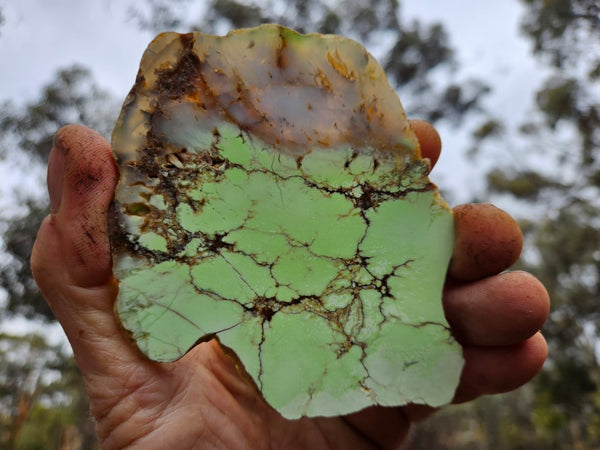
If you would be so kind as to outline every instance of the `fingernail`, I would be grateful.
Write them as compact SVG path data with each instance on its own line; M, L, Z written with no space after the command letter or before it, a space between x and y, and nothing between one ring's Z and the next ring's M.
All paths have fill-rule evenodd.
M49 194L51 214L56 214L60 207L62 195L62 190L64 175L65 152L61 145L61 139L57 134L55 136L52 149L50 154L47 173L47 185Z

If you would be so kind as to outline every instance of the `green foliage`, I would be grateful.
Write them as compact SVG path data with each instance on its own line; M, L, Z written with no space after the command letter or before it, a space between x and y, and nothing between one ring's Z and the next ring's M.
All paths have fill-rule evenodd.
M582 56L580 45L588 48L590 38L598 39L600 28L600 6L596 0L521 0L528 7L522 23L522 29L532 40L534 47L534 53L549 58L552 64L559 67L579 61ZM596 52L596 61L599 56Z
M493 192L497 192L508 193L520 199L536 200L542 192L548 189L558 187L561 185L548 177L532 170L528 170L515 174L508 174L499 169L494 169L487 174L488 189Z
M389 53L385 67L386 71L397 84L401 86L414 80L420 80L425 77L429 71L441 64L451 61L453 52L447 45L449 38L445 30L441 24L437 23L427 26L415 22L402 28L401 34Z
M519 390L499 396L484 397L476 401L441 410L434 416L418 426L414 431L406 449L466 450L497 449L548 450L551 440L538 432L531 411L531 406L533 393L530 386L525 386Z
M598 448L600 444L600 369L598 360L600 312L600 165L600 92L597 87L600 71L600 7L596 0L521 0L526 8L521 28L533 44L533 54L550 67L550 75L540 86L532 99L537 109L518 127L522 141L499 155L499 162L487 175L488 191L492 199L499 194L519 211L526 247L519 268L532 272L543 282L550 294L552 305L551 315L543 330L549 345L549 360L542 372L525 390L529 397L519 406L510 394L492 399L483 399L462 407L461 423L451 412L431 419L417 435L417 443L425 434L445 429L453 444L440 447L434 441L414 448L525 448L529 449ZM499 141L510 132L494 120L484 123L473 133L474 147L479 155L492 146L501 153L506 144ZM477 408L497 402L495 408L506 411L506 416L496 418L494 423L488 423ZM459 440L467 435L464 429L470 430L472 440ZM526 408L529 419L519 414L520 408ZM477 418L476 425L464 423L470 418Z
M137 5L129 7L129 15L137 24L142 29L149 29L153 30L164 31L177 28L181 25L181 21L176 12L181 6L188 2L187 0L172 0L168 1L160 0L148 0L142 5Z
M214 25L217 21L225 17L230 23L232 28L242 28L255 26L266 22L267 18L263 16L261 9L257 6L251 5L244 5L234 0L216 0L213 4L212 8L209 8L209 22ZM302 3L295 2L296 8L302 8Z
M24 424L17 440L15 444L15 448L31 449L57 449L61 448L63 443L70 448L76 448L80 447L80 443L76 441L75 436L71 437L74 420L73 413L70 409L61 406L48 408L38 404L31 409L28 422Z
M487 174L489 193L508 196L526 212L520 217L527 245L520 267L533 273L541 280L549 291L553 310L543 330L549 345L549 361L533 384L533 428L539 442L544 442L547 448L597 448L600 444L598 397L600 370L598 361L600 272L600 189L600 99L597 74L600 62L600 8L596 0L521 0L526 9L521 28L533 43L533 53L549 66L551 74L541 85L533 98L537 109L521 127L522 148L511 149L512 154L523 154L519 161L501 164ZM532 213L541 205L546 206L541 214ZM550 165L561 163L560 171ZM485 128L481 135L488 135Z
M581 148L582 168L584 169L597 161L600 144L600 106L598 102L598 96L594 94L594 87L592 80L584 78L566 77L562 74L551 77L537 93L536 100L538 107L549 127L553 129L560 123L568 123L574 127L579 136L579 144Z
M7 295L7 303L3 311L0 310L0 317L7 315L21 315L29 319L42 318L49 320L53 320L53 314L45 301L40 294L31 272L29 260L39 225L48 212L47 204L30 201L28 205L29 214L12 220L3 236L4 245L6 254L5 259L0 266L0 282Z
M0 340L0 448L63 448L71 440L78 441L80 448L94 448L96 442L93 427L88 418L86 397L82 380L71 356L60 347L49 345L40 334L21 337L2 334ZM54 81L44 87L38 100L21 106L6 102L0 112L0 157L7 159L20 155L28 155L30 167L45 166L56 130L69 123L83 123L108 135L118 109L107 94L96 86L88 70L77 66L58 72ZM53 315L36 287L29 265L31 250L41 221L48 212L47 201L23 195L21 199L25 215L8 218L3 224L3 256L0 265L0 281L7 300L0 313L0 319L18 316L33 319L53 320Z
M550 127L554 128L561 119L573 119L577 114L577 108L576 101L578 97L578 84L576 80L572 79L553 78L549 80L543 88L538 93L536 97L537 104L540 110L545 116Z
M20 107L8 103L0 112L0 157L9 158L16 153L29 156L31 166L45 166L52 144L55 132L61 127L69 123L83 123L97 130L107 136L117 113L116 105L110 98L108 94L96 86L88 70L78 66L58 71L55 80L43 88L39 99ZM8 301L4 311L0 311L0 318L7 314L18 314L30 318L52 319L52 313L41 296L34 282L29 265L29 259L39 224L48 212L47 199L25 198L20 199L28 214L11 218L3 235L4 257L0 265L0 278L1 286L8 296Z
M86 397L82 380L71 356L61 345L49 345L43 335L34 334L19 336L2 333L0 337L0 448L62 448L70 441L78 441L78 448L93 448L95 441L93 426L88 418Z
M472 134L473 139L477 142L480 142L488 138L493 137L497 137L501 135L504 130L504 126L499 120L495 119L488 119L482 123L479 127L474 130Z
M55 79L43 88L39 99L22 106L16 106L9 102L4 104L0 116L0 156L8 157L11 151L22 151L34 158L33 163L40 162L45 163L51 149L54 135L59 128L70 123L81 123L90 126L105 136L109 135L118 110L115 102L111 100L109 94L98 87L94 82L88 69L77 65L61 70L57 73Z

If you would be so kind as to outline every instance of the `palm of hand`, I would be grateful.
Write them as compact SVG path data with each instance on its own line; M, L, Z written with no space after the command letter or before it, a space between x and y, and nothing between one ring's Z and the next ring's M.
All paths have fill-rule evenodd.
M52 213L42 224L32 257L32 267L39 285L70 340L77 361L85 380L99 437L104 448L119 448L130 444L144 448L271 448L394 448L406 435L410 424L432 412L429 408L410 405L403 408L373 407L345 417L286 421L264 402L253 387L240 376L235 366L214 341L199 345L177 362L166 364L153 363L143 358L131 344L121 329L113 311L117 288L112 276L109 246L106 233L106 216L118 175L109 146L100 136L82 127L71 126L59 131L50 159L48 181ZM455 210L457 225L457 241L444 300L446 314L456 336L464 347L465 367L454 401L467 401L480 395L511 390L529 380L539 369L545 358L546 345L538 330L549 311L546 291L532 276L522 273L511 273L492 276L510 265L520 250L520 235L513 222L497 209L487 206L467 206ZM439 147L420 126L415 127L425 153L435 161Z

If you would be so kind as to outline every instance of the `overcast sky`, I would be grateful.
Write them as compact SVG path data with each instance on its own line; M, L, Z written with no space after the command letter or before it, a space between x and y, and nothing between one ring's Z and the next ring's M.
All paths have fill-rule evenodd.
M0 55L6 64L0 74L0 98L34 99L41 85L52 80L57 69L78 63L92 68L97 82L118 96L124 96L133 82L141 54L153 35L141 31L129 20L127 9L130 2L111 0L0 0L0 5L5 17L5 24L0 30ZM508 101L513 95L521 99L531 89L532 81L529 72L533 66L526 42L518 35L518 21L522 11L518 1L486 2L479 0L404 0L402 4L404 17L443 22L450 32L451 45L458 49L458 56L466 71L484 78L505 79L496 97Z
M12 99L18 102L35 99L42 85L51 81L57 70L78 63L90 68L98 84L119 98L124 98L133 83L140 58L144 49L153 36L148 32L141 31L129 18L127 9L131 2L112 0L0 0L5 22L0 29L0 60L4 62L0 75L0 100ZM479 77L494 86L494 91L486 101L487 108L502 114L509 123L516 124L530 109L532 94L540 79L536 65L529 53L528 42L520 37L517 25L523 11L518 0L495 1L465 0L404 0L402 4L404 19L417 18L424 21L442 21L449 31L451 47L456 48L460 71L456 77ZM462 157L469 128L455 129L441 127L445 150L434 175L435 181L450 193L453 201L468 201L474 193L460 188L479 170ZM7 182L1 192L6 192Z

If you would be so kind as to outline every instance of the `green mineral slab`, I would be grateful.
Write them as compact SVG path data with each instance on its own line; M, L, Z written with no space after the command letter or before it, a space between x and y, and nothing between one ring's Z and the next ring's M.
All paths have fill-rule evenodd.
M380 66L362 46L344 37L313 34L303 35L275 24L236 31L224 36L166 33L159 35L144 52L136 82L126 100L111 140L121 173L109 221L115 276L119 283L116 313L142 352L155 361L175 361L200 342L216 338L254 383L266 401L286 418L344 415L372 405L397 406L412 402L438 407L451 401L463 366L462 349L452 337L442 309L441 293L454 241L453 213L428 178L429 164L423 157L398 98Z

